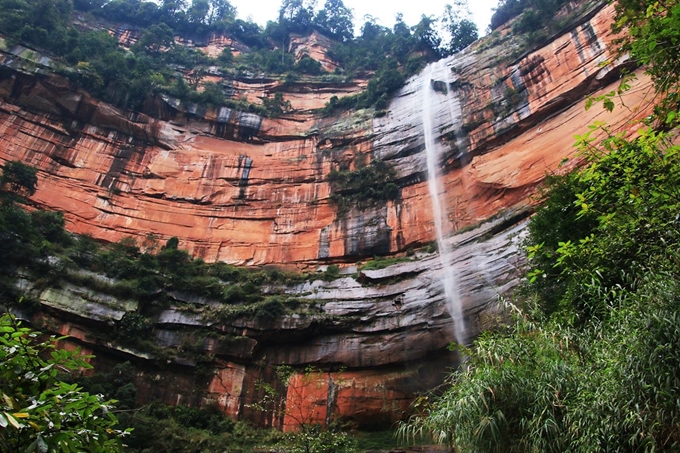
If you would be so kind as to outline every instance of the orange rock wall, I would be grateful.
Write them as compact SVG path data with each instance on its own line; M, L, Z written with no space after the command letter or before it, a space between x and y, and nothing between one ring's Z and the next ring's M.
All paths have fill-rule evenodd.
M63 211L70 230L112 242L131 235L140 241L150 232L162 241L177 235L181 246L209 261L219 260L241 264L294 263L301 265L315 263L321 259L344 260L353 255L396 252L434 239L426 181L402 182L401 198L376 212L356 213L339 220L328 202L329 187L324 178L339 159L372 152L376 125L397 130L401 123L391 112L383 119L357 121L352 117L318 121L308 114L292 119L263 119L255 117L221 120L222 110L208 110L198 118L173 111L164 120L124 112L69 89L65 80L18 74L5 76L0 82L0 160L18 159L40 168L38 190L33 201L42 206ZM449 167L445 177L448 213L453 230L472 224L518 203L525 203L546 172L555 170L564 157L573 156L573 137L596 119L606 120L616 128L631 128L628 110L618 109L610 116L597 108L584 112L582 95L598 87L607 70L599 65L611 56L607 48L612 38L608 24L614 7L608 6L581 26L512 64L497 62L498 56L475 47L445 64L458 74L464 119L484 118L467 134L469 162ZM318 95L313 88L286 94L300 110L321 106L335 91L321 87ZM503 96L509 88L524 94L526 101L504 118L494 117L493 104L509 103ZM366 233L375 224L390 246L348 245L352 235ZM635 105L650 82L641 76L626 97L626 105ZM344 121L349 123L339 144L333 144L334 129ZM649 109L641 108L636 115L644 116Z

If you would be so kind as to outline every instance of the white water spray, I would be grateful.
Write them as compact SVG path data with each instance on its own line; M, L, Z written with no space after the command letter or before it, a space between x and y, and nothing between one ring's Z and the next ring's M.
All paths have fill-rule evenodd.
M442 203L444 199L444 190L441 182L437 175L437 170L439 159L439 148L435 142L433 116L436 104L432 97L433 64L427 67L421 78L420 90L422 90L422 119L426 152L429 191L432 202L432 208L440 260L443 274L443 283L448 310L454 322L454 335L458 344L465 344L467 340L467 335L461 298L458 289L457 275L454 266L449 262L451 258L451 250L445 238L449 231L448 222L442 209ZM446 79L447 101L449 87L447 75ZM443 70L447 70L445 63ZM453 113L450 109L449 114Z

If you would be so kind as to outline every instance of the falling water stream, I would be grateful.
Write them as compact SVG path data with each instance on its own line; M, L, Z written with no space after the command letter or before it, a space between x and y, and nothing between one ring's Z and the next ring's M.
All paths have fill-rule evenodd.
M450 231L447 218L445 217L446 209L442 210L442 204L445 204L445 192L441 181L437 174L437 169L439 161L439 147L435 141L433 116L437 102L433 95L433 69L436 65L443 65L443 70L447 70L445 62L439 62L428 66L421 77L420 89L422 90L422 116L428 175L428 186L431 200L434 221L437 238L437 242L443 275L442 279L448 310L454 322L454 333L457 344L466 344L467 336L461 297L458 288L456 268L450 263L451 257L450 247L445 238ZM448 77L445 77L446 85L447 95L449 88ZM438 72L441 68L437 66ZM451 109L448 114L452 114Z

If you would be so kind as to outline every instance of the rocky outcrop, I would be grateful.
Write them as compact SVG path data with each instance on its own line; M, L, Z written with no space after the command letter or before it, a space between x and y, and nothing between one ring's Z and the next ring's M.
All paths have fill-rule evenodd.
M379 270L347 269L355 272L331 281L316 280L285 287L284 292L297 302L275 318L250 314L230 316L221 303L180 294L168 294L173 303L155 312L148 327L155 348L130 347L124 338L114 337L113 325L127 322L123 318L139 310L138 303L72 284L61 284L58 290L37 285L38 276L21 274L16 283L41 305L17 309L16 313L38 325L59 326L58 330L96 353L95 366L105 370L108 363L127 359L136 365L141 398L193 404L215 402L234 418L243 417L290 430L301 423L315 423L340 418L365 428L385 428L404 416L415 395L435 386L458 357L446 349L453 338L454 327L441 282L447 276L438 253L422 251L398 263ZM443 260L457 270L458 294L463 302L466 322L471 336L503 313L498 296L516 285L523 258L518 251L524 223L509 215L483 224L477 228L450 238L452 253ZM287 409L283 412L258 410L264 397L262 382L277 390ZM295 372L290 379L278 372L283 365ZM105 277L87 273L86 277L110 283ZM163 375L162 386L153 381Z
M329 50L334 42L316 31L312 31L309 35L304 36L296 35L292 35L289 44L289 52L294 54L297 61L301 60L303 56L308 56L321 64L322 68L327 72L333 73L340 66L333 59L328 56Z
M431 387L457 358L446 350L455 330L442 283L447 277L442 264L454 268L468 340L503 314L498 298L516 285L523 258L518 249L536 186L567 159L575 160L574 137L595 120L606 120L613 129L632 134L651 107L642 103L650 82L642 73L624 96L626 106L641 106L636 111L584 109L584 95L602 93L613 88L624 61L610 62L612 6L594 6L544 46L524 53L517 38L503 31L490 36L461 53L434 64L413 79L392 99L386 112L360 111L323 119L313 112L331 98L359 91L366 82L310 81L290 83L252 77L229 81L236 91L254 100L280 91L296 110L277 120L223 108L183 105L170 98L154 99L145 114L122 111L91 97L49 71L49 62L11 51L0 56L0 160L18 159L39 168L39 186L32 203L64 212L69 230L112 242L129 235L141 239L150 233L163 240L177 236L181 247L206 260L248 265L285 264L307 269L336 262L357 273L330 282L316 281L285 288L306 304L274 319L220 316L222 308L213 302L172 295L176 303L155 314L150 332L160 351L142 351L122 347L102 334L137 309L135 304L67 285L58 290L37 287L27 275L18 280L42 304L39 311L23 315L55 326L95 352L100 364L127 359L137 363L142 398L194 404L214 400L229 414L289 429L302 422L326 421L339 416L363 426L386 426L402 416L415 394ZM326 177L333 167L352 167L377 158L396 170L400 196L395 200L338 215ZM423 112L431 116L451 252L442 257L422 250L435 239L426 161ZM360 270L355 263L375 255L395 255L419 248L412 258L379 270ZM253 405L264 396L258 382L267 382L283 396L287 411L258 412ZM297 370L287 386L276 371L281 364ZM319 36L302 38L294 44L314 48ZM323 45L309 55L323 60Z

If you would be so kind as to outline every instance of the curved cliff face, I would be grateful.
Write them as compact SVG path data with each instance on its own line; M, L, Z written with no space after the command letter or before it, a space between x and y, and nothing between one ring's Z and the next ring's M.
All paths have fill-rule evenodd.
M330 282L313 282L285 289L288 293L309 301L315 309L266 321L243 317L216 322L214 303L173 296L175 303L154 317L153 334L158 345L178 353L163 359L109 343L96 333L138 308L135 304L67 286L55 291L33 288L44 309L40 316L95 351L101 363L127 358L139 364L139 394L175 403L215 400L231 415L285 427L342 416L363 425L388 424L403 415L415 393L431 387L456 358L444 348L454 339L454 327L444 294L442 260L456 269L459 295L470 338L499 312L497 298L515 285L523 257L518 252L531 195L544 176L574 155L573 138L595 120L607 120L612 127L633 133L637 128L628 111L584 110L584 95L612 89L621 61L601 67L609 58L611 6L593 11L560 36L532 53L506 58L518 48L516 37L492 35L464 52L437 63L409 81L379 118L370 111L346 113L334 118L316 118L312 111L332 97L358 92L366 81L281 84L273 80L233 80L232 85L253 100L281 91L296 111L275 120L231 110L180 105L172 99L156 99L146 115L121 111L78 90L40 66L46 59L31 64L11 53L0 55L0 159L24 161L39 168L38 191L31 200L42 207L63 210L69 230L110 241L153 234L163 240L177 235L181 247L207 260L253 265L278 263L313 266L330 262L354 263L368 256L394 254L435 240L426 162L423 111L432 116L451 250L449 257L417 252L413 259L380 270L364 271ZM339 215L329 201L331 191L326 178L332 168L364 159L385 160L396 170L400 195L395 201ZM262 396L257 381L267 381L285 394L288 415L277 417L257 412L248 405ZM287 390L276 373L276 365L317 366L320 371L295 376ZM211 358L208 374L196 375L197 363L181 350L198 339L201 351ZM624 98L627 106L639 105L650 82L641 75ZM320 41L299 39L294 46L318 45ZM642 107L635 114L643 118L650 107ZM30 275L19 282L31 290ZM163 386L154 380L163 374Z
M332 95L341 96L359 90L362 84L317 83L304 89L300 83L286 89L275 82L241 82L241 89L257 96L281 90L299 111L289 118L268 119L223 108L179 107L170 98L156 108L158 118L121 111L71 89L63 79L11 70L6 54L0 84L1 158L20 159L41 169L35 203L64 212L71 230L114 242L127 234L141 238L151 232L163 240L176 235L182 247L209 261L219 260L238 264L305 263L393 253L434 240L424 161L422 125L423 83L435 91L433 108L437 141L441 146L449 215L455 230L480 221L497 212L525 201L538 182L572 152L572 135L582 130L601 112L583 110L582 97L608 82L607 74L617 68L598 66L610 57L609 6L544 47L515 61L502 61L504 46L512 45L512 38L489 39L436 65L428 82L422 74L412 79L393 100L386 115L375 119L368 112L317 120L308 111L322 106ZM388 161L398 169L401 198L382 207L350 213L340 220L328 202L329 187L325 179L332 166L363 153ZM621 111L608 120L615 125L625 120Z

